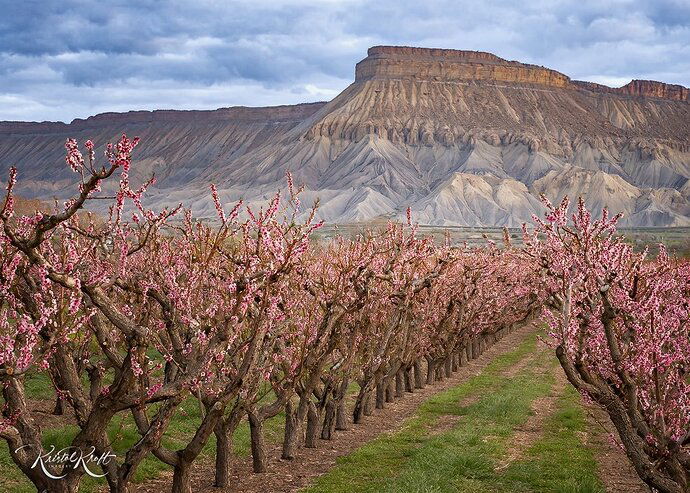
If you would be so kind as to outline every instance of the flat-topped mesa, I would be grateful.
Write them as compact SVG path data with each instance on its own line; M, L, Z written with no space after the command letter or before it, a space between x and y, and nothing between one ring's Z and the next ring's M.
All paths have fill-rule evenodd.
M129 123L174 122L207 121L237 121L250 122L281 121L300 121L314 113L326 103L324 102L290 105L259 107L236 106L210 110L157 110L149 111L143 110L120 113L113 112L103 113L83 119L78 118L72 121L72 125L87 125L108 124L124 122Z
M501 63L512 63L488 52L469 50L442 49L401 46L375 46L368 49L368 56L373 57L378 55L383 56L407 57L419 60L426 58L443 58L448 59L485 61Z
M357 64L355 80L360 81L371 79L410 79L441 81L483 80L514 83L537 84L559 87L568 87L570 79L562 73L542 67L506 60L490 53L474 51L386 46L376 46L369 49L367 58Z
M368 56L356 65L355 80L359 82L372 79L412 79L444 82L461 81L489 81L502 83L535 84L568 89L584 90L597 93L607 93L628 96L648 97L681 101L690 101L690 90L684 86L645 80L634 80L619 88L612 88L604 85L588 82L572 80L567 76L557 71L540 66L507 60L487 52L463 50L421 48L401 46L374 46L368 50Z

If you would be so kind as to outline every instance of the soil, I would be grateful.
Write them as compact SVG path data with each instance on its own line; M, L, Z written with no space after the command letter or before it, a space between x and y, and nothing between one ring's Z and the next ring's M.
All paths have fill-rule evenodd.
M431 425L429 434L432 436L439 435L447 432L454 428L457 424L463 417L459 415L442 415L436 422Z
M266 444L269 467L269 472L258 474L253 473L251 469L251 458L238 460L233 469L233 485L223 490L213 487L213 463L198 463L193 473L193 481L195 493L207 492L214 493L221 491L251 493L295 492L310 484L315 478L325 473L335 465L337 458L348 454L381 434L394 432L402 428L406 419L415 413L420 404L436 393L452 388L479 374L496 356L512 349L530 333L535 330L534 325L529 324L508 335L490 347L478 358L469 362L450 377L412 393L406 393L404 397L386 405L384 410L375 410L373 415L365 417L361 425L350 425L350 430L337 432L334 441L320 441L318 448L313 449L301 448L295 460L287 461L280 459L280 444ZM137 491L150 493L170 491L171 473L167 475L137 486ZM453 426L446 422L445 427Z
M611 437L612 432L615 436L615 429L608 416L602 409L593 404L583 402L589 424L587 436L583 438L585 442L591 444L597 461L598 476L604 484L607 493L650 493L651 489L639 478L624 451Z
M29 408L31 409L33 418L43 430L58 428L77 423L73 410L69 404L64 405L64 414L60 415L54 415L53 413L55 406L55 400L46 400L28 399L27 402Z

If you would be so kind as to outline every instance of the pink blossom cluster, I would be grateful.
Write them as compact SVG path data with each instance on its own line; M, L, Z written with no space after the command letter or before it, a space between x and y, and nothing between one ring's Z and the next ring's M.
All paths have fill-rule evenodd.
M569 216L567 198L556 206L544 199L548 212L545 220L536 219L537 230L524 234L528 253L539 263L548 295L545 316L556 351L569 379L575 387L607 410L616 426L623 445L641 476L652 486L663 491L673 491L673 483L687 489L690 479L690 339L690 262L672 258L660 244L658 256L650 259L646 251L638 254L622 237L616 235L616 223L620 216L610 218L606 209L596 221L580 199L576 212Z

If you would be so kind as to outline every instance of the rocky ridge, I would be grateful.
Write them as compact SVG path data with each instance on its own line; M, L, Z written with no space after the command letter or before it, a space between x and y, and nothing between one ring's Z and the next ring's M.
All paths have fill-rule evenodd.
M583 81L572 80L567 76L557 71L540 66L505 60L488 52L391 46L376 46L368 49L368 56L356 65L355 80L359 81L377 78L389 79L398 78L411 78L417 80L444 81L480 81L503 82L522 84L539 84L547 86L613 94L648 97L681 101L690 101L690 89L677 85L647 80L634 80L619 88L612 88L604 85Z

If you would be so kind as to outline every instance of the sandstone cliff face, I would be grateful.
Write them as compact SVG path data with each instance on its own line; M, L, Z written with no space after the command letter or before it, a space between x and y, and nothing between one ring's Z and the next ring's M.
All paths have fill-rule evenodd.
M583 81L571 81L572 86L578 89L599 93L635 96L647 98L654 98L665 99L675 101L690 101L690 89L680 85L668 84L662 82L646 80L632 80L631 82L619 88L612 88L604 85Z
M636 96L653 97L681 101L686 101L690 100L690 89L684 87L680 85L667 84L655 81L645 80L633 80L628 84L618 89L618 92L622 94L628 94Z
M141 135L134 178L143 179L154 171L159 181L149 200L155 207L182 201L212 219L215 213L207 192L209 183L217 183L225 200L244 198L251 203L262 204L276 187L282 186L287 169L306 186L308 198L321 198L323 218L331 222L351 222L403 215L408 204L421 223L443 225L516 226L542 210L537 198L541 192L556 200L563 195L584 195L590 206L626 212L625 225L675 226L690 225L690 105L687 88L648 81L633 81L620 89L571 80L565 75L546 68L506 60L484 52L380 46L371 48L367 57L357 65L355 82L331 102L269 108L228 108L212 111L164 111L105 114L66 124L10 122L0 123L0 172L6 174L7 167L18 163L24 195L43 198L65 195L75 177L63 166L63 143L67 135L104 144L122 132Z
M559 88L569 88L575 90L585 90L593 92L646 97L682 101L690 101L690 89L677 85L647 80L634 80L618 89L590 82L572 80L562 73L543 67L503 59L490 53L475 51L386 46L376 46L369 49L367 58L357 64L355 81L362 81L375 78L386 79L405 78L417 80L440 81L479 81L502 82L518 84L535 84Z
M405 78L416 80L441 81L478 81L511 82L548 85L555 87L566 87L570 79L561 73L541 67L507 61L489 53L472 51L450 50L379 46L369 49L367 58L357 64L355 82L376 78L385 79Z

